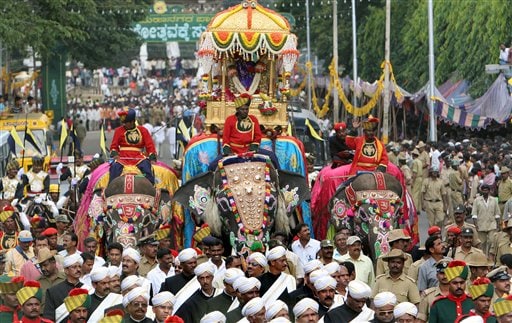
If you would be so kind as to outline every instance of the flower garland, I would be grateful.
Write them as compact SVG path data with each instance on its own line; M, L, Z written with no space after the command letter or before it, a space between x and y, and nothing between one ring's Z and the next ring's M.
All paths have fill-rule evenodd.
M376 200L372 199L366 199L358 200L351 209L355 212L363 205L369 205L368 210L370 211L371 215L375 216L375 221L379 221L382 219L386 220L390 220L396 212L397 208L401 211L402 209L403 203L400 198L389 201L390 205L390 211L382 213L380 208Z
M146 210L150 210L150 212L154 213L157 211L155 208L148 204L141 204L135 205L135 211L133 217L128 217L125 213L124 215L123 207L124 206L119 203L114 206L108 208L112 208L115 209L119 216L122 221L126 223L136 223L138 220L142 215L145 209Z
M234 75L232 78L233 83L236 89L240 94L245 93L252 95L255 93L258 88L261 78L261 73L256 73L248 90L242 85L237 75Z
M230 204L234 217L240 232L242 233L255 235L256 236L260 235L261 231L257 229L253 230L251 229L245 228L242 221L232 192L228 185L228 181L226 173L222 160L218 164L218 169L220 173L222 182L222 186ZM266 158L265 173L265 199L263 211L263 218L261 230L264 232L267 227L268 223L268 208L270 200L270 180L271 182L270 173L270 164L271 162L269 158Z
M273 106L272 101L264 101L258 105L258 108L261 114L265 116L270 116L275 114L278 110L277 108Z

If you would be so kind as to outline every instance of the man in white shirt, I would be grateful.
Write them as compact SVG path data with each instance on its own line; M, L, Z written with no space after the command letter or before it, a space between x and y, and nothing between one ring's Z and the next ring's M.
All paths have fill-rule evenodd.
M147 275L147 279L151 282L153 294L158 294L160 290L161 285L165 280L167 278L175 275L175 270L173 265L174 261L174 258L170 250L171 249L159 249L157 252L157 258L159 265L149 271Z
M304 223L300 223L296 228L296 234L299 239L292 243L292 250L299 258L303 266L308 263L308 262L317 258L317 254L320 249L320 241L311 238L310 230L308 225Z
M347 240L348 250L347 254L341 257L341 262L349 261L353 263L355 267L356 275L356 279L365 283L369 286L373 287L375 280L375 274L372 261L371 259L363 254L361 249L362 245L361 240L358 236L350 236Z
M500 44L499 65L505 65L507 64L508 58L509 48L506 48L505 44Z

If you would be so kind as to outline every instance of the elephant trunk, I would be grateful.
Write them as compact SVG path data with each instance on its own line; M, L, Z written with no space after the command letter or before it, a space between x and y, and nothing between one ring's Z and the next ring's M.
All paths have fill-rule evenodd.
M290 228L288 216L286 208L286 205L284 197L282 193L278 193L278 204L277 211L275 217L275 231L279 232L283 232L287 234L291 233L290 232Z
M212 234L216 236L221 236L222 230L222 224L218 208L216 204L215 198L210 198L205 208L205 221L208 225L210 228Z

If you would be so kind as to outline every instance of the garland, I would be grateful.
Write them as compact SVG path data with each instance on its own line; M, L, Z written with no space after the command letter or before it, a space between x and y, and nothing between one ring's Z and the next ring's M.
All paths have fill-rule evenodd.
M270 116L275 114L278 110L277 108L273 106L271 101L264 101L258 105L258 108L261 114L265 116Z
M218 163L218 168L221 176L222 184L222 188L226 195L230 204L232 212L240 232L242 233L255 235L256 236L260 235L260 230L256 229L254 230L245 228L242 221L232 192L229 187L226 172L224 168L223 162L221 159ZM270 189L271 185L270 170L270 160L267 156L265 167L265 181L266 185L265 192L265 199L263 213L263 218L261 230L264 231L268 224L268 208L270 200Z
M237 75L232 76L232 80L234 85L236 89L240 94L245 93L252 95L255 93L259 85L261 78L261 73L255 73L254 77L248 90L242 85Z
M356 202L352 208L353 212L353 216L355 215L357 210L363 205L369 205L368 209L371 215L375 216L375 221L380 221L381 219L389 221L395 213L397 209L402 210L403 204L400 198L392 200L389 201L390 205L390 210L387 212L382 212L376 200L372 199L363 199Z

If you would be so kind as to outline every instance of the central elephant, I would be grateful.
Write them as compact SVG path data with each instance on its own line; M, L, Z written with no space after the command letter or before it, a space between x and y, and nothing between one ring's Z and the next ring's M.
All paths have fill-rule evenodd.
M280 170L275 170L270 160L265 155L256 155L251 158L240 158L236 156L227 157L221 160L215 172L206 172L191 179L176 192L173 198L196 215L196 225L206 221L214 235L228 239L231 245L239 251L251 246L254 241L268 242L270 233L274 230L287 233L291 230L289 216L302 201L310 198L309 188L305 178L298 174Z
M340 185L329 203L331 230L338 231L344 227L349 228L353 233L361 238L366 253L376 260L380 254L389 252L387 237L390 230L401 227L410 228L409 224L402 215L403 210L402 195L402 185L396 177L387 173L363 173Z

